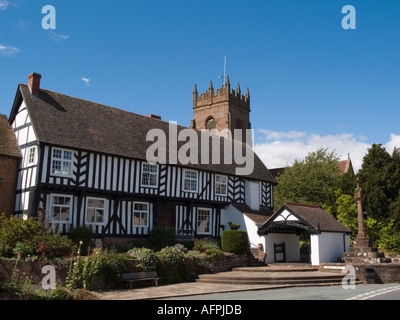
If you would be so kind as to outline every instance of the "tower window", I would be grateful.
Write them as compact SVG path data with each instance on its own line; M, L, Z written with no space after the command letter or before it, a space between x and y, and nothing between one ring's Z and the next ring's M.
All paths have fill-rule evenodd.
M214 118L211 118L207 120L206 124L206 128L209 130L215 129L216 127L216 123Z

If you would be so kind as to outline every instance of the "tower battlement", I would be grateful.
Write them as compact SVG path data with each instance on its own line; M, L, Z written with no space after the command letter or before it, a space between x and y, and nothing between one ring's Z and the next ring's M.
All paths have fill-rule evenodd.
M230 88L229 76L227 74L225 85L224 85L216 90L214 90L213 85L211 80L210 82L209 89L199 95L197 90L197 86L195 85L193 93L193 108L203 107L209 105L222 102L229 102L234 105L250 110L250 96L248 88L246 90L246 94L244 95L241 94L240 84L238 82L236 90Z
M220 133L227 129L233 133L233 130L242 130L242 142L249 142L246 138L247 134L246 130L251 129L250 118L250 96L248 87L246 90L246 94L242 95L239 83L237 85L236 90L231 90L229 79L227 74L225 83L220 89L214 90L212 82L210 81L209 89L199 95L196 84L194 87L193 94L193 119L189 127L201 130L205 129L208 130L217 129Z

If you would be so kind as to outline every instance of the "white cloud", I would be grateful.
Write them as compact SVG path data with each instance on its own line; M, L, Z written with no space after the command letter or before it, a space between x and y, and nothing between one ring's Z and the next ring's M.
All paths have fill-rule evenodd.
M317 134L291 131L287 132L276 132L263 130L259 130L260 133L265 135L264 139L260 139L255 144L254 149L258 155L268 168L275 168L289 166L293 164L296 159L304 159L310 152L314 152L319 148L327 148L329 153L333 151L344 161L349 153L350 155L354 169L356 172L361 168L362 160L370 145L362 139L358 138L351 134L346 133L322 136ZM400 142L400 136L392 135L390 143ZM276 140L271 138L276 136Z
M10 4L10 2L8 1L0 1L0 10L6 10L7 8Z
M90 79L83 77L80 79L84 82L85 86L89 86L90 84Z
M50 29L49 30L51 39L56 42L60 42L66 40L67 40L71 37L67 35L59 34Z
M258 131L264 134L265 134L265 138L268 140L290 139L300 138L305 136L306 134L305 132L301 132L293 130L289 132L281 132L269 130L261 129Z
M397 135L393 133L391 133L389 142L388 142L384 145L383 145L390 154L392 154L395 147L398 148L400 148L400 135Z
M21 51L18 48L11 46L4 45L0 45L0 55L5 56L3 57L8 57L12 56L16 54Z

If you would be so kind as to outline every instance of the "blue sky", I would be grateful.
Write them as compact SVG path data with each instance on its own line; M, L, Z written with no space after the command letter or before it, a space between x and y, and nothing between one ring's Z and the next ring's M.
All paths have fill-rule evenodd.
M42 87L47 89L117 107L144 115L151 113L160 115L165 120L188 126L192 117L192 93L195 82L200 93L205 91L212 79L215 89L221 85L218 76L223 75L224 56L227 55L227 72L234 88L239 81L243 92L249 86L251 98L251 121L255 134L255 148L268 167L284 166L321 146L334 150L343 158L350 154L356 169L360 166L362 158L371 143L382 143L390 151L400 144L400 0L366 0L358 1L342 0L251 0L247 1L225 0L171 0L122 1L0 0L0 113L9 115L18 82L27 83L27 75L33 71L42 74ZM356 8L356 30L342 29L342 7L351 4ZM42 7L49 4L56 8L56 30L42 29Z

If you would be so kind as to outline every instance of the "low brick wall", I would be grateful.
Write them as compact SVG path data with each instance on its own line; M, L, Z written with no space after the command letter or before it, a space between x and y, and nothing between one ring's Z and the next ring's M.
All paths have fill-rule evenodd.
M249 258L247 254L240 255L232 254L228 254L219 257L213 261L210 272L214 273L219 272L229 271L233 269L233 268L250 266L249 265Z

